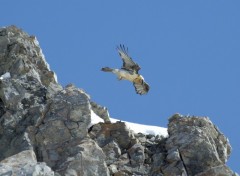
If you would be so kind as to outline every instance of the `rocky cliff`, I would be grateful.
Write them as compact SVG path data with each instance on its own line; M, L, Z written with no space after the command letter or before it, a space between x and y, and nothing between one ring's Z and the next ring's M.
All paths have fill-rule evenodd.
M0 76L0 121L0 175L10 176L17 175L42 175L49 176L53 175L84 176L127 176L131 175L146 176L190 176L194 175L199 176L229 176L236 175L225 164L231 152L231 148L227 139L207 117L189 117L176 114L169 118L168 137L140 134L136 134L128 128L124 122L110 123L107 109L91 101L90 96L80 89L71 84L63 88L58 84L55 74L49 69L35 36L31 36L14 26L0 28ZM90 127L92 111L104 119L105 123L98 123Z

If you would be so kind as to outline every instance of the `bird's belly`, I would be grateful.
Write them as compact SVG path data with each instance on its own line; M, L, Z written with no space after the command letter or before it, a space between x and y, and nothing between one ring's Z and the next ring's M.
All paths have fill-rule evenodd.
M124 70L119 70L119 76L123 79L125 79L133 82L133 80L135 80L138 76L138 74L131 74L128 72Z

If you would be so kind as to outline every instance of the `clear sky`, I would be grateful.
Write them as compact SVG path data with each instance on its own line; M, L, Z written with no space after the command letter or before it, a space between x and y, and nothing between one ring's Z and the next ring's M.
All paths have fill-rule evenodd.
M111 0L91 1L68 1L64 0L60 1L47 0L35 1L26 0L24 1L2 1L0 26L15 25L23 29L30 34L37 36L46 58L52 70L56 72L60 84L65 85L72 83L81 88L91 95L92 100L107 107L112 117L132 122L167 127L168 118L176 112L185 115L208 116L213 122L229 139L233 149L228 164L231 169L240 173L240 126L240 14L240 0L200 0L196 1L184 0L174 0L170 1L160 0L147 1L139 0L127 0L115 1ZM100 71L101 67L107 66L119 68L122 63L115 48L119 44L125 44L129 49L129 54L142 68L140 72L151 87L149 94L143 96L137 95L131 83L126 81L117 81L115 75L105 73Z

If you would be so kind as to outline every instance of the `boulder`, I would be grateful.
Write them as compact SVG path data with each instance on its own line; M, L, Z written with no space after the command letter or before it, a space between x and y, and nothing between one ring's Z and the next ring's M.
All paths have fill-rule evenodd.
M6 158L0 162L0 174L6 176L20 175L24 175L39 176L39 175L44 176L54 176L54 173L51 168L46 165L46 163L42 162L37 162L37 160L35 154L32 150L27 150L19 153L10 157Z
M204 172L208 170L225 164L230 154L231 150L228 140L212 123L207 117L191 117L181 116L180 114L176 114L170 118L168 127L169 137L166 142L167 156L166 160L167 164L163 169L164 175L177 175L181 174L190 175L195 175Z
M121 149L126 151L127 149L136 143L134 135L132 131L128 129L128 128L124 122L119 122L115 123L100 123L95 125L91 128L90 133L89 133L92 139L96 140L99 146L102 147L113 141L115 141L119 145Z
M105 155L99 146L94 141L90 139L85 139L87 140L84 140L78 145L74 147L76 154L73 155L68 157L63 163L59 165L58 169L56 169L56 172L61 175L82 176L100 176L98 175L105 176L109 176L109 171L106 164L105 159Z

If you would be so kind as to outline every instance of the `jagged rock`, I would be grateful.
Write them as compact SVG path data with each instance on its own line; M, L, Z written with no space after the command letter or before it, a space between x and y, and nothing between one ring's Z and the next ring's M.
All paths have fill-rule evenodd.
M191 176L192 174L189 174L187 173L184 165L183 162L179 161L174 161L174 162L167 164L167 166L166 167L162 167L162 171L164 176L174 176L178 175L185 176L189 176L189 175Z
M42 123L38 127L36 137L36 141L38 149L38 156L50 166L62 175L97 175L97 173L101 173L101 175L109 175L105 160L105 156L100 148L96 145L94 141L85 140L88 136L88 126L91 120L91 112L89 98L84 92L70 84L62 91L55 95L48 105L42 118Z
M104 146L102 149L106 156L106 161L107 165L109 165L115 162L119 158L121 154L121 150L116 142L112 141L111 142Z
M54 176L54 172L43 162L44 163L38 163L36 159L35 153L31 150L26 150L5 159L0 162L0 174L5 176L9 176L18 175L18 176L23 175L32 175L39 176L37 175L46 176Z
M166 159L168 163L163 169L164 175L182 175L180 174L194 175L198 174L212 168L222 165L224 165L228 158L231 150L231 148L226 137L216 128L208 118L202 117L185 117L177 114L169 119L169 124L168 128L169 136L166 143L166 149L168 150L168 154Z
M0 29L0 59L1 63L0 68L0 73L1 75L7 72L9 72L13 78L24 77L34 77L40 82L47 87L52 83L55 84L57 83L55 73L49 70L49 66L46 61L39 46L39 44L35 36L30 36L21 30L14 26L3 28Z
M136 144L132 146L128 151L130 157L130 161L132 165L139 165L143 164L145 160L144 147L140 144Z
M108 166L109 171L111 175L113 175L118 172L117 166L114 164L112 164Z
M221 165L219 166L213 167L210 169L198 174L195 175L198 176L231 176L229 175L234 176L238 176L238 174L234 173L225 165Z
M93 107L91 107L94 112L95 113L104 120L105 123L110 123L110 118L109 113L106 107L101 106L94 102L91 102L91 106Z
M119 165L117 166L120 167L124 165L129 165L130 163L130 159L128 154L126 153L125 153L120 156L115 164Z
M147 176L196 175L200 176L211 175L236 175L225 164L231 152L231 148L227 139L211 122L208 118L192 117L187 117L177 114L170 118L168 127L169 137L140 134L135 134L124 122L110 123L107 108L92 102L89 96L82 90L70 84L64 88L57 83L56 75L49 69L35 36L31 36L14 26L0 28L0 153L0 175L54 175L59 176L63 175L106 176L110 175L119 176ZM104 123L96 124L89 128L93 112L103 119Z
M15 154L23 150L32 149L32 145L28 138L28 134L24 134L28 126L35 125L40 116L32 116L31 112L38 107L36 111L41 114L42 106L46 105L47 98L46 94L50 91L53 93L57 90L61 89L61 86L57 84L56 78L53 72L49 68L42 53L38 43L35 37L31 37L29 36L21 30L13 26L0 29L0 74L2 79L0 81L0 101L1 107L0 130L0 154L0 160ZM3 77L9 72L9 76Z
M93 126L90 132L90 135L92 139L96 140L99 146L102 147L111 142L114 141L119 145L122 150L126 150L130 147L136 143L134 135L128 128L124 122L118 122L116 123L100 123Z
M152 160L153 160L151 164L152 164L151 171L151 175L156 176L160 175L160 176L162 175L162 171L161 166L163 166L165 161L165 157L166 157L164 153L156 153L152 155Z
M135 136L142 145L146 144L146 142L147 140L145 135L141 133L137 133L139 134L135 134Z
M146 176L149 175L150 166L146 165L133 166L131 165L121 165L123 166L119 166L119 172L122 173L130 175L134 175L139 176L137 175L142 175Z
M0 111L1 115L0 120L0 161L15 154L20 153L25 150L34 150L37 157L37 161L44 162L54 170L59 169L64 162L65 169L69 168L66 161L71 157L78 156L82 151L78 150L79 146L83 139L88 138L88 126L91 120L91 111L90 98L86 93L72 85L68 85L64 90L57 82L56 77L49 67L45 60L38 43L35 37L30 37L21 30L13 26L0 29L0 76L0 93ZM108 169L104 166L105 162L102 152L97 145L93 145L92 150L100 151L99 167L94 168L97 162L88 162L89 170L87 171L90 176L102 169L108 174ZM71 164L71 171L78 171L79 167ZM97 157L98 155L94 156L95 152L89 152L88 157ZM7 72L11 76L5 76ZM87 157L84 161L88 161ZM62 170L63 174L66 171Z
M91 138L97 141L99 146L101 146L107 157L106 161L109 166L110 173L117 175L149 175L150 172L157 173L157 170L151 171L151 168L153 152L163 152L162 146L158 144L159 138L151 135L135 134L132 133L123 122L118 122L113 124L107 123L102 123L94 125L91 129L89 135L90 133ZM147 154L145 153L145 149L148 145L149 149L149 153ZM150 157L149 158L149 163L146 163L146 156ZM157 164L156 158L155 163Z
M182 160L181 159L181 158L177 149L176 152L174 149L173 151L169 151L169 152L166 159L167 162L172 163L176 161Z
M55 171L61 174L61 175L82 176L100 176L98 175L105 176L109 176L109 171L105 162L105 156L103 152L99 146L92 140L83 140L79 145L75 147L76 153L76 154L71 156L67 158L67 160L60 165L59 169Z

